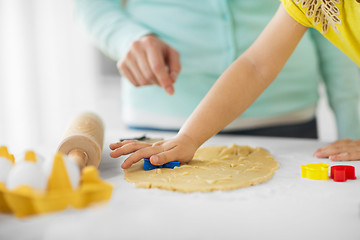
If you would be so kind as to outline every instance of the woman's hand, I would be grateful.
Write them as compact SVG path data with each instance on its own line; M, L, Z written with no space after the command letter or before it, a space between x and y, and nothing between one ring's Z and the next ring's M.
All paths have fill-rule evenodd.
M161 141L152 144L140 141L128 140L111 144L109 149L113 150L110 154L111 157L115 158L119 157L123 155L131 154L124 162L121 167L124 169L131 167L131 165L139 161L144 158L149 158L152 165L161 165L173 161L179 161L182 163L186 163L192 160L194 154L198 147L199 147L191 138L184 135L178 135L174 138L169 140Z
M119 60L117 64L118 69L124 77L125 76L135 87L155 84L162 87L170 96L174 93L174 89L173 84L175 83L177 76L180 72L181 68L180 61L180 57L178 52L160 39L153 35L147 35L132 43L129 50L123 59Z
M356 140L344 139L343 140L339 140L335 142L317 150L314 152L314 156L318 158L328 158L332 161L345 161L360 160L360 140Z

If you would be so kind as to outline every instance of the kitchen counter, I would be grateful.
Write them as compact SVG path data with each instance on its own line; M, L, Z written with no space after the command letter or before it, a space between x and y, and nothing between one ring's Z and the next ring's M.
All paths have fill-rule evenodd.
M317 159L311 155L316 149L327 144L319 141L297 139L254 137L245 137L221 135L212 138L203 145L228 145L235 144L266 148L280 162L280 167L269 181L255 186L229 191L219 191L207 193L181 193L155 189L137 189L134 184L125 181L123 171L120 166L125 157L114 159L109 157L108 144L124 137L139 137L144 132L124 131L111 131L106 134L102 162L99 168L102 178L114 185L113 195L110 202L80 210L70 209L60 212L22 219L18 219L11 215L0 214L0 239L167 239L302 239L331 239L360 240L360 161L346 162L331 162L327 159ZM348 180L347 182L319 181L301 178L300 165L321 162L327 163L331 166L343 164L355 166L357 180ZM148 132L147 136L170 138L173 134L159 132Z

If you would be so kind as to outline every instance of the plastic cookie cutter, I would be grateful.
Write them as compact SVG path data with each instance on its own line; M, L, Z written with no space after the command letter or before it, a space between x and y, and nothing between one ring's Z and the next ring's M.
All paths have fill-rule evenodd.
M328 180L329 178L328 173L328 169L329 165L324 163L315 163L313 164L301 165L301 176L302 178L306 178L314 180Z
M330 177L336 182L344 182L348 180L348 179L353 180L357 179L356 178L355 173L355 168L354 166L342 165L331 166L331 172Z
M144 158L144 165L143 170L147 171L152 170L158 168L170 168L172 169L176 167L179 167L180 163L179 161L175 161L169 162L165 164L161 165L155 165L151 164L150 160L148 158Z

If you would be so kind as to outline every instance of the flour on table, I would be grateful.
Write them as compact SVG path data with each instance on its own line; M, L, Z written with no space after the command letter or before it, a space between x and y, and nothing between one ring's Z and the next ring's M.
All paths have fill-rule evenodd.
M129 182L135 183L138 188L157 188L182 192L205 192L219 190L230 190L262 183L270 179L279 165L277 161L272 157L268 151L262 148L253 148L246 146L233 145L229 147L225 146L211 146L198 149L195 154L192 161L187 164L183 164L173 169L162 168L146 171L143 170L143 161L138 162L125 171L125 179Z

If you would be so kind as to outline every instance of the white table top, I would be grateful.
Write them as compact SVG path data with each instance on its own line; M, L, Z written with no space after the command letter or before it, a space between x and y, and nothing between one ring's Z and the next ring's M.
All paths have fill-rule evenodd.
M124 180L120 165L124 158L116 159L109 158L108 144L122 137L140 136L143 132L118 132L114 131L106 135L102 162L99 168L103 179L114 184L113 198L107 204L82 210L68 209L66 211L23 219L18 219L10 215L0 214L0 239L150 239L293 239L333 239L360 240L360 161L352 162L331 162L326 159L318 159L312 156L312 152L326 143L311 140L255 137L215 136L204 145L227 145L236 144L267 148L280 164L280 167L270 181L259 185L230 191L219 191L208 193L180 193L156 189L139 189ZM328 163L330 166L342 164L355 166L357 180L350 180L342 183L304 179L300 175L300 165L320 162ZM148 133L148 136L170 138L172 134L158 132Z

